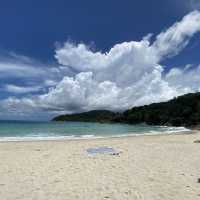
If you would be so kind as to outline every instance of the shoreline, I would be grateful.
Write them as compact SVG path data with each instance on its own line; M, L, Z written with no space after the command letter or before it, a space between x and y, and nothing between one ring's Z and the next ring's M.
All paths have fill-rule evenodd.
M133 137L133 138L137 137L156 136L176 135L195 134L199 132L199 130L197 129L190 129L182 131L163 132L165 133L160 132L154 133L148 133L136 134L138 133L118 135L104 136L86 135L74 137L75 136L63 136L45 137L4 137L0 137L0 143L9 142L30 142L55 141L73 141L92 140L106 140L118 138L128 138Z

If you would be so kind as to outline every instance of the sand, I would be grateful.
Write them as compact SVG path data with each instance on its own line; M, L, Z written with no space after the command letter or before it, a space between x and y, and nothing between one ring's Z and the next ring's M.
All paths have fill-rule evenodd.
M124 200L128 199L133 200L139 199L152 200L196 200L200 199L200 183L197 182L200 177L200 143L194 143L195 140L200 140L200 133L196 132L192 134L149 136L130 137L106 139L63 141L18 142L0 142L0 199L3 200L69 200L78 199L91 200L100 200L107 199ZM119 156L115 155L108 155L88 156L86 151L87 147L110 146L123 152Z

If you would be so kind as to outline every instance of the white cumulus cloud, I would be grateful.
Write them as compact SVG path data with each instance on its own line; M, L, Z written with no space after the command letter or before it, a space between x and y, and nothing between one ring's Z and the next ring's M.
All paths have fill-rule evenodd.
M159 59L163 59L167 56L173 56L177 54L188 44L189 40L196 32L200 31L200 12L198 11L194 11L182 18L182 21L176 23L171 27L167 30L159 34L156 38L156 40L152 46L158 53L158 56L161 58Z

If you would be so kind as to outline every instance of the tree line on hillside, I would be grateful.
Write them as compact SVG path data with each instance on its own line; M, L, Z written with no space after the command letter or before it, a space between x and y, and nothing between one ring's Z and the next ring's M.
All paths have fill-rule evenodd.
M148 105L138 107L134 107L122 113L116 113L111 111L103 110L98 110L81 113L68 115L62 115L54 118L53 121L75 121L94 122L125 123L132 124L145 123L151 125L159 125L182 126L187 126L185 127L195 126L200 124L200 92L195 93L190 93L173 99L167 102L155 103Z

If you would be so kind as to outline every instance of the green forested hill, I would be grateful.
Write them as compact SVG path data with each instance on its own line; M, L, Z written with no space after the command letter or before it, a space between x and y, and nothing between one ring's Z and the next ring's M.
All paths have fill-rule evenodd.
M96 122L113 122L134 124L139 123L146 123L152 125L161 125L184 126L194 126L200 124L200 92L196 93L192 93L177 97L167 102L156 103L139 107L135 107L124 112L120 114L105 110L96 110L82 113L67 115L62 115L55 118L52 120L59 121L73 121Z
M110 122L115 117L115 113L107 110L95 110L87 112L72 114L65 115L61 115L59 116L54 118L53 121L74 121L91 122Z
M131 123L131 124L144 122L148 124L155 125L161 125L184 126L193 126L200 124L200 93L190 93L192 94L188 94L181 96L180 96L169 101L168 102L156 103L149 105L137 107L135 107L131 109L124 112L120 117L117 117L113 120L116 122Z

